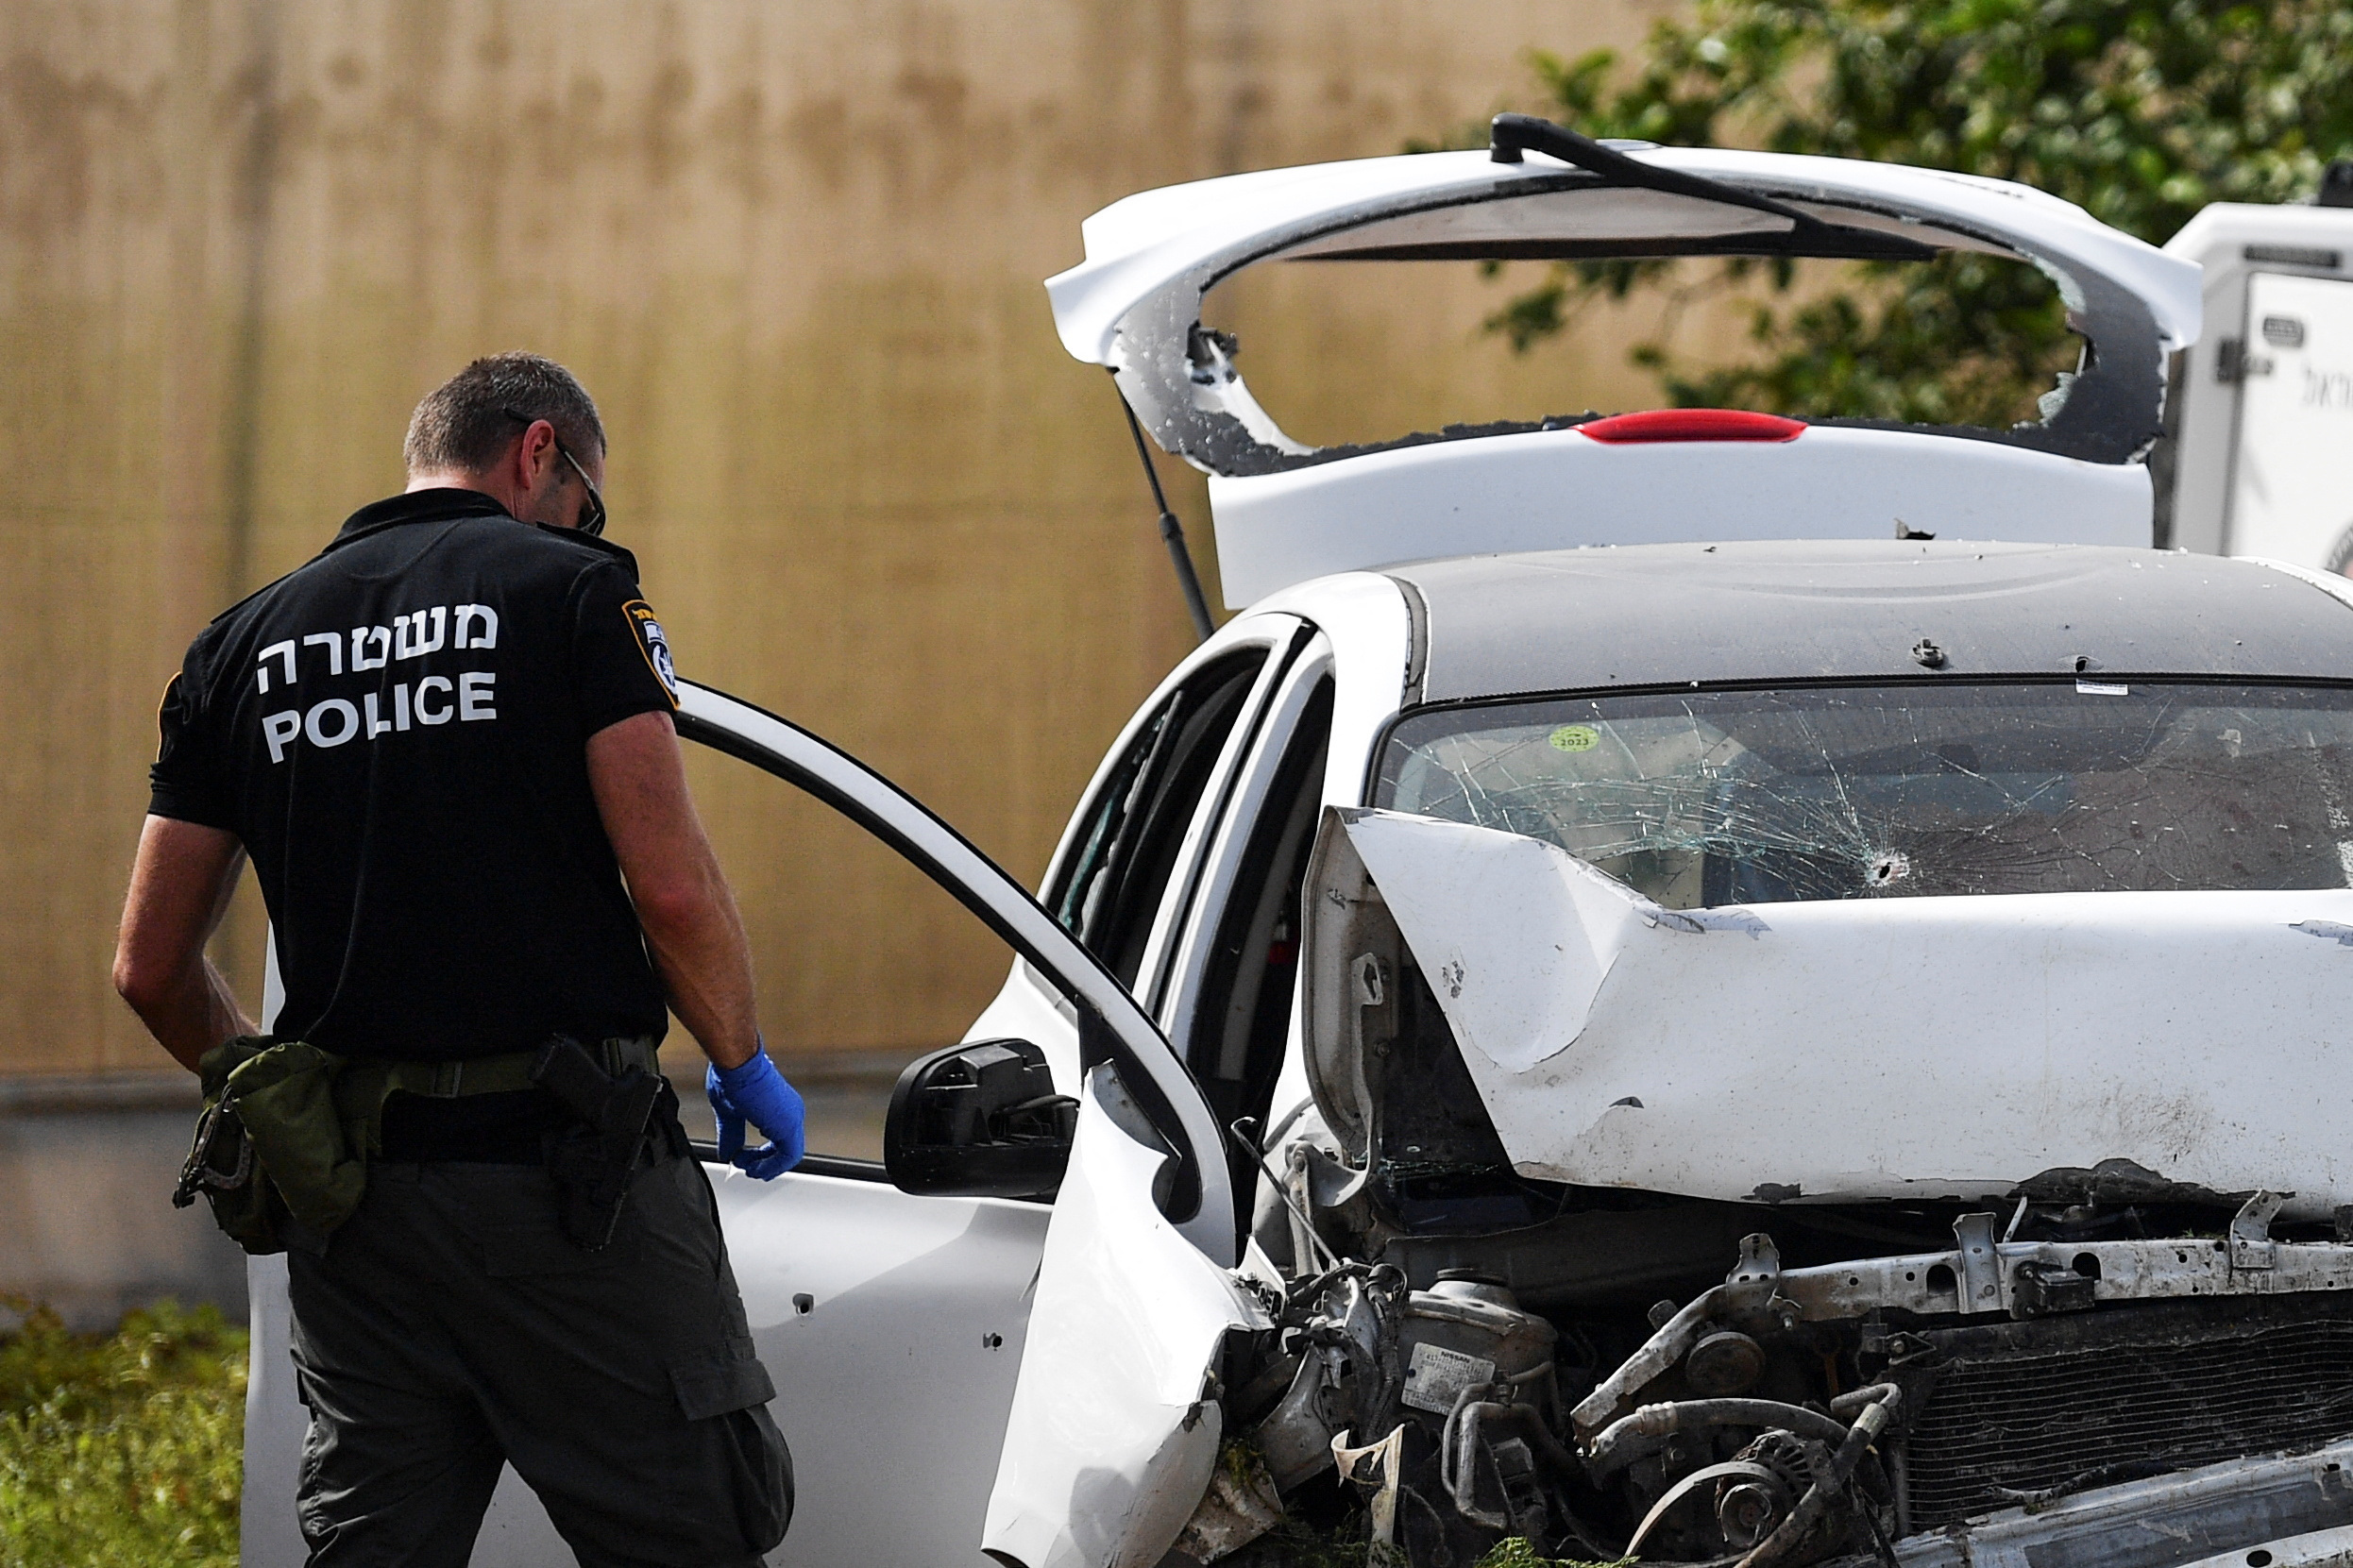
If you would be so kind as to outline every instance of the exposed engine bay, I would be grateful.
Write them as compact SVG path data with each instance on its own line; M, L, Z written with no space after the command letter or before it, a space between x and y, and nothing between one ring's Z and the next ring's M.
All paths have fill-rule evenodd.
M1502 1202L1460 1179L1443 1199L1411 1176L1379 1195L1366 1184L1335 1206L1327 1155L1309 1151L1261 1241L1314 1264L1293 1277L1227 1395L1227 1414L1288 1512L1330 1523L1362 1509L1364 1533L1416 1568L1466 1568L1507 1536L1556 1557L1765 1568L1851 1559L1883 1563L1939 1561L1976 1522L2006 1513L2069 1534L2054 1506L2124 1485L2224 1466L2240 1480L2136 1546L2095 1510L2068 1560L2141 1566L2189 1561L2243 1542L2353 1523L2353 1494L2332 1457L2276 1474L2245 1475L2247 1458L2318 1450L2353 1430L2353 1246L2272 1223L2277 1198L2259 1193L2232 1212L2120 1203L2021 1200L2009 1214L1783 1209L1727 1249L1733 1265L1721 1281L1661 1296L1670 1271L1629 1278L1619 1246L1644 1222L1692 1249L1752 1216L1632 1194L1516 1192L1557 1210L1536 1223L1469 1235L1397 1229L1396 1204ZM1943 1223L1944 1246L1854 1252L1860 1235ZM2259 1482L2291 1495L2249 1503Z
M2047 1169L1995 1190L1855 1201L1764 1190L1754 1202L1538 1179L1505 1143L1439 994L1460 976L1421 963L1388 917L1381 893L1329 827L1308 884L1351 959L1306 978L1311 1058L1322 1052L1314 1103L1269 1137L1251 1232L1269 1327L1233 1337L1217 1380L1230 1459L1176 1549L1195 1561L1282 1562L1270 1529L1281 1518L1373 1543L1375 1562L1469 1568L1508 1537L1555 1559L1756 1568L1837 1562L1915 1568L2171 1568L2229 1554L2230 1568L2273 1568L2273 1553L2243 1548L2353 1525L2353 1209L2174 1181L2126 1157ZM1871 1089L1818 1081L1803 1091L1869 1109Z

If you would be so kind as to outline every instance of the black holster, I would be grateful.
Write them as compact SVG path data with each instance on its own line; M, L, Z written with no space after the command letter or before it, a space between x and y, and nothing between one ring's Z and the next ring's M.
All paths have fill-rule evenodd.
M546 1165L557 1188L567 1236L590 1253L604 1250L616 1232L630 1187L637 1172L665 1157L690 1154L674 1092L666 1079L634 1067L617 1076L606 1073L577 1040L558 1036L543 1046L530 1076L581 1119L579 1123L546 1136Z

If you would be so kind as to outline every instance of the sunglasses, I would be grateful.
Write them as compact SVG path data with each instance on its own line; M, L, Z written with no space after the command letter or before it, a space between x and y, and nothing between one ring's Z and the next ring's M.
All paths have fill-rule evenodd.
M601 536L605 528L608 514L601 492L584 468L558 437L554 442L559 456L573 468L586 491L586 498L577 524L578 531L590 536ZM507 417L528 426L536 421L536 416L526 415L509 407L500 411Z

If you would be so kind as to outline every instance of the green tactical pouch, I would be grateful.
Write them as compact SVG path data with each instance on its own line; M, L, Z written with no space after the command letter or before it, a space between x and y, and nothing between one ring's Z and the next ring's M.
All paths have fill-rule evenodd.
M281 1229L288 1211L283 1200L261 1170L253 1143L226 1090L231 1072L274 1045L268 1037L240 1037L227 1041L202 1056L199 1069L205 1103L190 1151L172 1198L175 1207L189 1207L200 1192L205 1197L220 1228L250 1255L264 1256L286 1250Z
M230 1072L227 1081L228 1099L253 1143L257 1159L295 1219L316 1237L327 1237L357 1209L366 1183L364 1153L351 1148L333 1091L344 1059L303 1041L287 1041L271 1046Z
M325 1238L357 1208L365 1184L364 1150L353 1150L333 1093L343 1059L301 1041L276 1041L266 1037L242 1037L209 1052L199 1064L208 1102L174 1202L185 1207L200 1190L212 1204L217 1224L250 1254L283 1252L287 1217L315 1237Z

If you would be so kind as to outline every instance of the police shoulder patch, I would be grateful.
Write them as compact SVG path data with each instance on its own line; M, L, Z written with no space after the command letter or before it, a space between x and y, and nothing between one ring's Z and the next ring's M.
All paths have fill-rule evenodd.
M652 607L643 599L633 599L623 606L624 615L647 662L662 684L673 707L678 706L678 685L671 652L662 627Z

